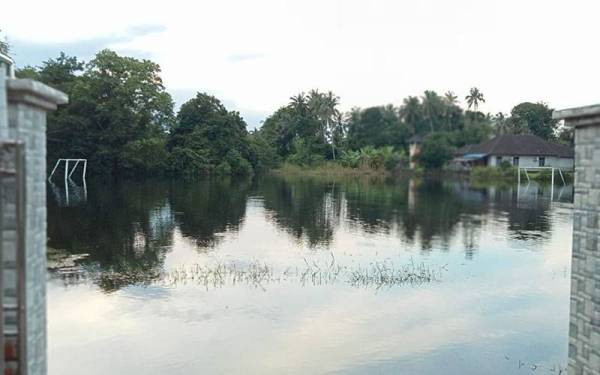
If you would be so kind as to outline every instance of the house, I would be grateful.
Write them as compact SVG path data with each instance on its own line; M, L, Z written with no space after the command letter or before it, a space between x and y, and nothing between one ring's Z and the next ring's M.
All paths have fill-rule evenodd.
M574 150L567 146L546 141L541 138L534 135L501 135L483 143L463 146L456 151L453 163L458 169L468 169L474 166L500 166L502 163L507 162L516 167L525 167L529 168L538 167L551 167L563 169L573 169L574 165Z

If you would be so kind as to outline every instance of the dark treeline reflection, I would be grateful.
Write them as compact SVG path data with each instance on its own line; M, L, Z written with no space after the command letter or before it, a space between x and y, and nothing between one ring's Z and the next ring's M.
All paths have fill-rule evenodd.
M229 231L237 231L245 218L247 201L250 189L251 181L228 178L210 180L204 180L191 183L172 183L169 190L165 193L168 197L179 229L184 236L194 239L200 249L206 249L216 246L221 238L220 234Z
M167 194L167 186L162 182L117 184L95 182L90 184L87 203L71 207L59 207L53 198L48 199L48 245L50 249L64 250L70 254L88 254L86 262L90 269L98 272L98 282L103 289L112 290L131 283L149 282L159 276L166 250L171 245L174 224Z
M48 227L50 254L61 260L73 255L88 254L76 267L66 261L67 267L57 266L55 270L67 282L90 277L107 292L126 285L152 282L160 276L166 254L172 249L175 230L196 244L199 251L212 250L226 235L239 231L245 220L267 220L299 242L312 247L327 247L335 241L335 233L343 224L347 230L372 235L392 235L409 244L418 243L423 251L448 250L453 240L463 244L466 258L472 258L480 247L479 238L483 225L493 219L493 224L505 227L513 238L521 240L544 239L552 228L549 214L551 187L535 185L502 187L472 187L467 182L417 179L389 181L362 179L344 179L331 181L309 178L287 178L271 176L254 180L216 179L191 182L173 181L134 181L115 183L92 181L88 184L87 202L65 207L65 200L52 198L58 194L49 195ZM265 217L246 217L249 197L256 197L264 206ZM554 190L554 200L569 202L572 196L572 187Z

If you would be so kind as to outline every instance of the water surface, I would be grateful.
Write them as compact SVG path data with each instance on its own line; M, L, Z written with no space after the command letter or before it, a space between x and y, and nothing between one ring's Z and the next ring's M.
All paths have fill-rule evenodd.
M329 181L298 178L265 177L254 181L230 180L108 183L104 181L88 181L86 193L71 186L69 203L62 187L49 188L48 236L51 249L48 286L49 374L372 374L541 374L557 374L567 361L572 211L572 187L550 189L542 186L475 187L460 181L415 180L379 181L360 179Z

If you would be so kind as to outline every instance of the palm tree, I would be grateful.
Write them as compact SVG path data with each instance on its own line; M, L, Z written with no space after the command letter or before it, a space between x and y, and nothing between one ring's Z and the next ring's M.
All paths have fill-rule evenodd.
M499 112L494 116L493 120L494 128L494 133L497 135L502 135L511 133L510 129L510 125L508 120L504 113L500 112Z
M309 93L308 102L308 106L310 110L316 117L321 126L320 132L325 142L330 142L332 149L332 156L335 161L335 136L341 125L339 109L338 111L337 107L339 104L339 97L335 95L331 90L326 93L321 93L317 90L311 90Z
M423 116L422 111L421 104L418 97L410 96L405 98L401 107L400 108L400 114L406 124L410 126L413 133L418 133L417 125Z
M434 91L426 90L423 97L422 102L423 107L425 115L429 122L431 132L434 132L434 126L433 119L441 112L440 109L442 103L441 99L438 94Z
M458 103L458 98L454 93L453 91L447 91L444 95L444 97L448 105L452 106Z
M303 93L299 93L299 94L290 98L290 102L289 106L293 109L302 112L306 109L308 102L306 95Z
M481 102L485 102L485 100L483 94L478 88L474 87L470 89L470 94L465 97L465 101L466 99L468 105L468 109L470 109L473 107L475 111L477 111L479 103Z

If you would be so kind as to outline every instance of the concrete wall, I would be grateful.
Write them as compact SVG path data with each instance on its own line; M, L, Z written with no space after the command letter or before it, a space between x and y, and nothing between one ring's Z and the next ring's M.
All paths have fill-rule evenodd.
M575 195L574 199L571 290L569 353L569 374L578 375L600 374L600 105L554 112L554 118L565 119L568 126L575 126Z
M25 330L24 334L26 345L26 370L29 375L43 375L47 373L46 362L46 244L47 240L46 227L46 112L56 108L57 104L66 103L67 97L62 93L38 82L27 80L7 79L5 83L8 112L8 122L0 132L10 139L20 141L24 144L25 157L24 162L25 180L24 199L24 228L25 240L24 268L17 271L25 273ZM10 247L11 238L5 239ZM11 240L18 243L15 237Z
M513 156L519 156L519 167L539 167L539 157L535 156L504 155L502 155L502 160L508 161L513 165ZM545 159L545 166L566 169L573 169L574 160L571 158L548 157L548 155ZM500 165L497 162L498 156L495 155L488 158L488 166L496 166Z

